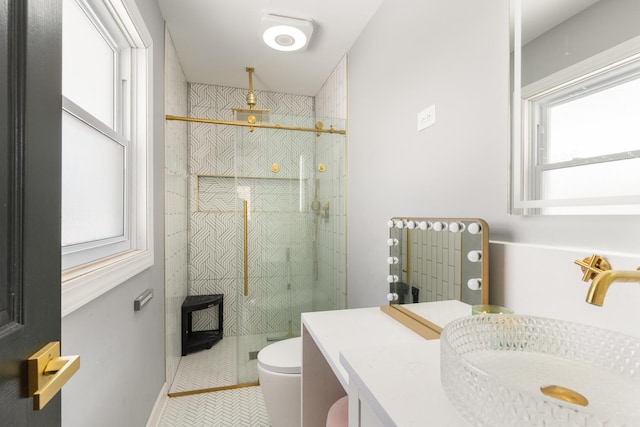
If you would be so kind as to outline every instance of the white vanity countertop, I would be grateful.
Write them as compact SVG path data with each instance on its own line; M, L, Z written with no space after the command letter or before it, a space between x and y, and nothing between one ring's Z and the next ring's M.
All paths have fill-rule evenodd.
M440 357L439 340L426 340L383 312L378 307L307 313L302 314L303 325L312 337L343 387L347 392L349 379L354 381L385 425L410 426L424 424L427 419L443 426L468 426L452 406L445 395L440 382ZM411 310L443 327L453 319L471 314L471 306L457 301L411 304Z
M443 328L451 321L461 317L471 315L472 307L468 304L455 300L445 301L409 304L401 306L419 315L433 323Z
M442 427L466 427L470 425L456 410L446 396L441 385L440 374L440 340L425 340L421 341L397 344L385 347L361 348L349 348L341 352L341 360L350 376L350 380L358 386L361 397L365 398L383 425L405 427L432 425Z
M306 313L302 313L302 322L329 364L344 389L348 392L348 373L340 362L340 351L346 348L364 346L389 346L399 343L415 341L419 336L392 318L381 311L379 307L340 310Z

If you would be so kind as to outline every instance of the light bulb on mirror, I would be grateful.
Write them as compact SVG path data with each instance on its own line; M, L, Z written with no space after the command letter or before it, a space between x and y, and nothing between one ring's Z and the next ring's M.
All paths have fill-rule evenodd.
M428 230L432 228L432 226L431 222L425 221L420 221L418 224L418 228L421 230Z
M417 224L415 221L411 220L407 221L407 228L412 230L416 228Z
M481 290L482 286L482 280L479 278L473 278L468 280L467 285L468 288L475 291L480 290Z
M397 275L390 275L388 276L387 277L387 282L390 283L397 283L399 279Z
M389 238L387 241L388 246L394 246L398 245L399 242L398 239L394 238Z
M393 265L398 264L399 260L397 257L388 257L387 260L388 264Z
M388 293L387 296L387 300L390 302L397 301L398 299L399 298L397 293Z
M387 221L387 224L388 228L393 228L395 225L395 223L393 219L391 219Z
M396 228L400 229L404 228L405 225L403 220L396 220L395 225Z
M474 235L477 234L481 233L482 229L481 225L478 223L474 222L474 223L469 224L468 229L469 233Z
M469 251L467 255L468 260L472 262L480 262L480 261L482 257L482 252L478 250L471 250L473 251Z
M464 223L454 222L453 222L449 224L449 229L450 231L455 233L464 231L465 229L465 227Z
M446 231L447 229L447 223L445 222L438 221L433 223L433 229L436 231Z

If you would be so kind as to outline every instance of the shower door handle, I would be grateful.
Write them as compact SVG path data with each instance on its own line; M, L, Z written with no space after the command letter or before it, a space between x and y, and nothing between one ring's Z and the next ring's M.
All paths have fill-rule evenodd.
M248 200L244 199L243 202L243 211L244 231L243 229L244 235L244 266L243 264L244 272L244 296L248 296L249 291L248 288Z

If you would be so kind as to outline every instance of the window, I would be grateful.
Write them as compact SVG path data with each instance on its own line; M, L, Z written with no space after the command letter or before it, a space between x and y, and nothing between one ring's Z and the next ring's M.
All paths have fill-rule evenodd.
M640 190L637 184L640 180L640 123L637 119L640 115L640 39L636 38L561 70L521 89L521 122L513 125L516 131L521 124L521 145L514 144L513 159L514 172L512 187L514 191L513 205L516 213L539 214L640 214Z
M152 265L153 261L151 199L151 94L151 38L132 0L63 0L62 210L61 221L63 316Z
M528 137L532 148L528 164L533 176L530 189L535 200L573 200L573 205L592 204L598 198L636 196L640 193L636 184L640 181L640 123L637 119L640 115L640 61L633 61L573 83L559 87L528 99L529 127ZM571 213L585 209L569 206L559 207L544 207L544 213ZM637 207L628 205L616 208L617 212L638 213ZM601 207L597 209L591 208L591 213L606 213L610 209Z

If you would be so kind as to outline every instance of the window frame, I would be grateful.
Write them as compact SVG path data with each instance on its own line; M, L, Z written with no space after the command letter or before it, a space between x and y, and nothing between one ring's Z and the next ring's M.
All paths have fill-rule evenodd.
M62 313L63 317L152 266L154 262L153 227L153 83L153 65L152 38L136 5L133 0L104 0L105 9L115 18L125 38L131 46L130 52L131 62L125 66L130 67L130 123L120 117L121 111L115 111L116 133L124 133L129 135L129 145L126 164L130 169L130 183L125 191L131 192L126 198L132 202L124 208L129 210L129 236L130 247L124 251L75 267L62 271ZM63 109L99 131L103 132L87 121L69 99L63 98ZM74 0L85 6L94 0Z
M548 200L541 199L539 187L541 170L537 166L537 146L532 137L534 130L530 127L532 115L541 114L536 108L535 101L553 92L578 84L583 81L605 74L633 62L640 61L640 37L635 37L621 44L528 85L520 90L521 54L520 49L515 49L514 58L513 95L513 138L511 157L512 168L511 181L510 210L511 214L530 215L544 214L548 211L561 214L572 214L573 212L561 212L564 208L580 207L581 213L605 214L637 214L640 207L640 195L589 197L582 197ZM520 21L515 20L514 42L516 46L520 44Z
M544 172L570 168L576 168L610 162L622 162L640 158L640 149L613 152L592 156L552 162L548 160L550 131L551 127L550 112L554 107L562 105L570 101L595 94L607 89L616 87L630 81L640 81L640 59L628 60L623 61L616 67L590 77L581 79L571 84L563 85L559 88L554 88L542 94L536 94L526 99L529 116L529 122L535 126L529 126L528 142L532 148L528 167L531 172L532 180L532 193L537 200L548 200L543 195L544 180Z

